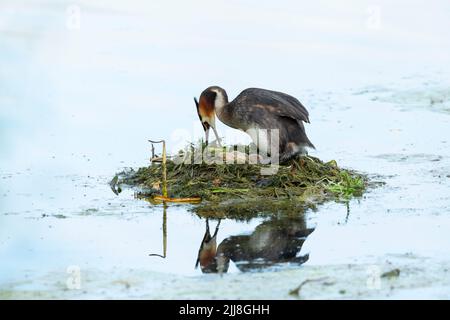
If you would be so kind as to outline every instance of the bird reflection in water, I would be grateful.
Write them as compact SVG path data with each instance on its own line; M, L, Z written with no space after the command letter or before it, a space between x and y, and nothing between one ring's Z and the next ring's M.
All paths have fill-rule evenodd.
M301 265L308 260L309 254L299 255L304 242L309 235L314 231L314 228L307 228L305 219L302 217L287 217L281 218L275 217L265 221L256 227L252 233L247 235L239 235L231 236L225 239L217 246L217 236L220 224L219 220L212 237L210 231L209 222L206 218L206 231L200 246L196 267L199 265L203 273L225 273L228 271L230 260L234 262L239 270L243 272L252 271L269 267L282 263L288 263L297 265Z

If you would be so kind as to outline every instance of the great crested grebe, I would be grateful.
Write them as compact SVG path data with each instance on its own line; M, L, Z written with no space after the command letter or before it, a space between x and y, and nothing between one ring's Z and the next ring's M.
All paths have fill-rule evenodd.
M257 88L248 88L241 92L233 101L229 102L226 91L219 86L210 86L201 93L199 101L194 98L196 104L199 117L205 131L207 145L210 126L212 127L219 144L220 140L215 127L215 113L224 124L233 128L241 130L247 133L262 152L269 155L274 146L278 149L280 162L284 162L300 154L306 153L306 147L315 148L306 135L303 122L309 123L309 114L305 107L295 98L285 93ZM278 128L278 146L271 145L277 140L271 140L268 131Z
M282 263L288 263L292 265L300 265L307 261L309 257L307 253L303 255L301 250L306 239L314 230L314 228L308 227L304 216L284 218L273 217L257 226L251 233L245 234L239 234L228 236L217 245L216 239L219 230L220 220L217 225L213 237L210 233L208 219L206 221L206 231L200 246L196 267L200 264L202 273L226 273L229 268L230 261L233 261L239 270L244 272L259 270L273 266Z

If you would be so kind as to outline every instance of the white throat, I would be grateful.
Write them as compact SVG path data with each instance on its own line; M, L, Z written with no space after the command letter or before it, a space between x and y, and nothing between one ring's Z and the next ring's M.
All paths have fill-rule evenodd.
M218 116L222 113L223 109L227 102L224 95L221 91L215 90L213 91L216 92L216 96L214 104L215 111Z

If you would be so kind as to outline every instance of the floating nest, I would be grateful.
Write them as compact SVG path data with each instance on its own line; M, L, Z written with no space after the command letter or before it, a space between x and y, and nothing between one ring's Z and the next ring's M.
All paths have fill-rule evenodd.
M263 164L235 163L207 163L200 161L180 161L180 156L185 160L187 156L194 160L193 155L180 152L178 158L168 159L166 163L166 179L168 198L200 198L201 202L190 206L190 210L202 216L209 217L226 217L244 219L258 215L271 214L279 212L297 212L306 208L314 207L318 204L328 200L347 200L353 197L360 197L368 186L368 181L366 176L351 170L339 168L336 161L323 162L317 158L309 156L302 156L278 167L276 173L269 175L263 175L261 169L269 167ZM153 163L147 167L122 172L115 177L115 185L123 184L138 188L136 194L138 198L145 198L152 202L155 196L161 198L163 185L162 165L158 163ZM230 157L230 147L214 157Z

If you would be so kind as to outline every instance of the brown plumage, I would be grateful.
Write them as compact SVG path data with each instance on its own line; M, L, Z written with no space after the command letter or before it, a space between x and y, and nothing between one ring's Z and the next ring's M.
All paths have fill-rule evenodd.
M209 129L212 127L219 145L220 145L220 139L217 133L215 126L215 117L214 102L215 96L213 92L205 91L200 95L200 101L198 102L194 96L195 105L196 103L197 113L205 131L205 143L208 144L209 133Z
M221 220L218 221L214 234L211 237L209 225L209 221L210 220L206 219L206 230L199 249L198 256L195 267L196 269L200 265L202 272L205 273L215 272L216 268L216 260L217 244L216 239L220 224Z

